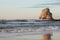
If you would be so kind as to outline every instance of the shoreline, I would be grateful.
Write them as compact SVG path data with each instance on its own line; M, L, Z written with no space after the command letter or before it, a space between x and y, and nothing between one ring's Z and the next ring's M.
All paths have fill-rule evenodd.
M5 33L12 32L10 33L16 32L20 33L21 32L38 32L49 31L54 31L55 29L55 31L60 29L59 27L55 27L49 26L51 27L44 27L32 28L27 28L23 27L25 28L21 28L9 29L0 29L0 32L7 32Z
M24 40L24 39L27 40L41 40L42 39L42 35L41 34L37 34L35 35L25 35L19 36L21 35L17 35L13 36L15 35L11 36L11 34L9 38L9 36L5 37L0 37L0 40L21 40L19 39ZM59 34L60 36L60 32L55 33L57 32L53 33L52 38L52 40L60 40L59 38L60 38ZM6 35L7 35L7 34L6 33Z

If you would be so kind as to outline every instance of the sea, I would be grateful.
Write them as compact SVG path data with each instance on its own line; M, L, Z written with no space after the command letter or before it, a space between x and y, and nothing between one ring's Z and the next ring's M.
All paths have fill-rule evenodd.
M43 19L45 20L35 19L22 19L20 20L0 20L0 40L42 40L42 35L47 33L51 33L52 35L52 40L60 40L59 36L60 38L59 34L60 36L60 21L49 20Z

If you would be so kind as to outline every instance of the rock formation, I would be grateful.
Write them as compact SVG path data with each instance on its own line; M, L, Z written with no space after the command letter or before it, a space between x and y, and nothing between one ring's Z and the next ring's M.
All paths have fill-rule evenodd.
M52 17L52 13L51 13L49 8L44 8L46 9L43 9L39 17L39 19L50 19L48 20L53 19Z
M43 9L40 16L39 15L39 19L45 19L52 20L53 19L52 14L53 13L51 13L49 8L44 8L46 9ZM51 40L51 34L49 33L45 34L43 34L43 40Z

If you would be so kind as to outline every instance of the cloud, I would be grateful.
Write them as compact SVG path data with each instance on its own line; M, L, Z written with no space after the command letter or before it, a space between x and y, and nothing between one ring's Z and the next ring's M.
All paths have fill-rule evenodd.
M42 8L47 7L58 6L60 5L60 3L43 3L35 5L34 5L30 7L26 7L29 8Z
M47 3L45 4L39 4L42 5L60 5L60 3Z

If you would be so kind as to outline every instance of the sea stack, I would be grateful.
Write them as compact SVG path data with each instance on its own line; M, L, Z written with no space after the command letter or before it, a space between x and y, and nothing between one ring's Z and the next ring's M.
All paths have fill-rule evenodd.
M39 19L44 19L53 20L52 13L51 13L49 8L44 8L46 9L43 9L39 17ZM45 33L47 34L43 34L43 40L51 40L51 33Z
M51 13L49 8L44 8L46 9L43 9L39 17L39 19L45 19L52 20L53 19L52 14L53 13Z

